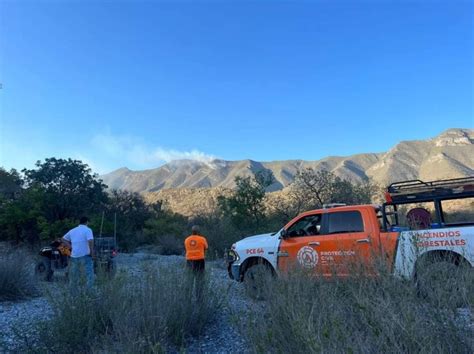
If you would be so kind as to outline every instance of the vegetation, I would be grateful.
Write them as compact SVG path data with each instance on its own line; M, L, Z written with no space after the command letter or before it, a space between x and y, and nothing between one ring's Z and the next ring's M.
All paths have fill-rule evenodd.
M314 209L323 207L324 204L333 203L359 204L370 203L376 192L375 186L368 182L361 184L354 184L337 176L330 172L325 170L317 171L311 168L308 168L298 171L295 180L295 186L297 190L301 191L300 195L304 195L307 204L305 205L306 209Z
M273 279L265 282L265 286L260 289L264 299L259 311L253 311L248 319L242 323L242 329L248 340L252 350L259 353L278 352L312 353L326 352L375 353L379 352L398 353L422 353L443 352L472 353L474 349L469 321L458 312L457 306L442 288L432 288L429 299L420 295L417 287L411 282L398 279L392 276L385 270L381 270L379 277L364 277L365 272L356 272L348 279L330 280L300 272L295 272L284 278ZM456 280L449 283L457 288L464 288L462 306L472 309L473 302L472 287L474 283L471 273L459 267L453 275L452 269L445 269L450 273L440 270L438 276Z
M9 254L2 254L0 258L0 301L12 301L21 300L33 296L37 294L37 283L32 270L31 264L27 261L28 257L26 255L19 252L13 252Z
M139 194L122 191L107 191L106 187L87 165L77 160L48 158L44 162L38 161L35 169L24 169L20 175L16 170L6 171L0 167L0 241L12 241L16 243L33 244L49 241L62 236L72 227L77 225L80 216L87 215L91 220L91 226L96 234L112 235L114 231L114 214L118 216L117 235L120 247L124 250L131 250L143 244L169 244L170 236L181 242L188 227L188 222L184 217L162 210L160 202L148 206ZM173 253L181 253L182 249L175 247Z
M0 168L0 198L7 199L11 199L15 198L22 189L23 181L20 176L18 172L14 168L9 172L2 168Z
M265 221L265 206L264 201L266 188L272 184L274 180L274 175L260 172L251 177L242 177L238 176L235 178L236 188L234 193L229 197L219 197L219 206L225 216L229 217L233 225L238 228L243 228L245 231L256 232L262 227Z
M149 353L164 352L166 348L180 348L184 346L187 339L201 334L204 327L212 322L219 310L222 300L218 298L215 285L205 276L198 281L183 268L167 269L144 269L143 277L134 277L130 274L122 274L111 281L101 281L95 292L87 292L74 296L65 289L60 293L49 294L54 313L51 320L38 324L36 343L24 343L32 347L24 349L36 352L95 352L93 351Z
M279 220L280 225L292 219L304 211L321 208L326 204L332 203L361 204L370 203L377 198L380 193L379 188L375 185L368 181L363 183L355 184L343 179L328 171L324 170L317 171L311 168L306 168L297 172L294 182L289 186L285 196L280 196L273 200L270 206L270 213L273 219Z
M272 176L260 173L250 177L236 177L236 188L231 195L220 197L217 209L211 214L197 215L190 219L163 209L160 202L148 205L139 194L122 191L110 191L86 165L76 160L46 159L33 170L11 171L0 170L0 241L33 244L62 236L84 214L89 215L94 233L112 234L114 230L113 215L118 215L117 235L121 249L130 250L146 244L164 254L181 254L184 240L192 224L199 224L209 241L211 257L222 255L223 250L242 237L254 233L274 231L299 213L331 202L368 203L379 193L377 187L369 183L353 184L329 172L306 169L299 172L286 198L281 197L271 204L265 203L267 196L265 192L273 180ZM426 267L420 266L416 283L395 279L383 266L378 269L379 277L367 277L354 266L352 276L344 280L329 280L298 271L284 278L273 278L261 267L264 279L252 307L247 316L238 315L242 330L253 352L474 352L474 345L470 337L469 326L458 312L459 307L473 309L474 280L467 268L445 264L445 268L430 269L428 259ZM122 274L111 280L99 282L96 290L74 297L65 289L54 288L50 298L54 313L51 320L39 324L37 342L25 342L25 350L38 352L160 352L183 349L189 337L200 335L206 326L214 321L222 300L222 291L205 276L199 283L182 268L145 269L143 274ZM15 300L36 294L36 285L25 257L12 256L0 258L0 300ZM436 279L450 279L439 286L434 286Z
M25 184L30 187L36 188L42 192L41 205L41 209L47 221L61 221L69 218L73 218L77 215L88 214L92 212L98 207L102 206L106 202L107 198L105 191L105 185L99 180L97 175L92 173L90 168L79 160L48 158L43 162L38 161L36 164L37 169L25 169L22 171L25 177Z
M2 169L3 178L8 181L17 180L15 184L23 187L12 192L12 187L8 188L8 193L4 193L0 200L0 226L1 230L0 239L17 241L35 242L41 239L49 239L57 237L65 230L72 226L80 215L88 214L102 207L107 199L104 185L97 179L97 175L93 175L87 165L77 160L49 158L42 162L38 161L35 169L30 170L24 169L22 177L14 170L9 173Z
M356 185L342 179L327 171L316 171L310 168L302 170L298 173L294 182L288 189L287 197L267 201L266 189L275 181L271 173L260 172L248 177L235 177L236 187L232 194L219 197L217 209L208 214L195 216L190 219L162 208L162 203L146 204L140 194L125 191L109 190L87 165L78 160L49 158L38 162L35 169L24 169L21 174L14 170L8 172L0 168L0 241L12 241L16 243L36 244L50 241L63 235L69 229L76 225L81 216L86 215L91 219L91 226L96 235L111 235L116 231L119 245L122 250L130 251L140 246L148 245L163 254L182 254L184 240L192 224L199 224L210 245L210 257L218 257L234 242L247 235L275 231L292 218L301 212L333 202L368 203L378 190L369 183ZM114 215L117 215L117 226L114 230Z

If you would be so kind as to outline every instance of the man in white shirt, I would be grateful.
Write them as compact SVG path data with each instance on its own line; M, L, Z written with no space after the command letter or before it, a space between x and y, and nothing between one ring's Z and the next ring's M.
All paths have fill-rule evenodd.
M78 226L72 229L67 233L63 237L64 242L68 244L72 249L70 261L70 268L69 272L70 282L73 290L77 290L80 284L81 276L85 278L86 284L89 289L93 286L94 278L93 260L94 254L94 242L92 230L87 226L89 221L87 217L82 217Z

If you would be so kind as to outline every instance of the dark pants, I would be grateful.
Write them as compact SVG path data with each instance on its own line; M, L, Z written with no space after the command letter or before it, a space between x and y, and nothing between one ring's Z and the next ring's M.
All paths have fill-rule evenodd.
M193 288L195 289L195 293L197 301L200 301L203 295L204 281L203 283L205 271L205 259L199 260L187 260L187 266L191 273L193 278Z
M205 260L203 259L201 260L188 260L187 263L187 267L191 270L196 274L200 274L204 273L205 269Z

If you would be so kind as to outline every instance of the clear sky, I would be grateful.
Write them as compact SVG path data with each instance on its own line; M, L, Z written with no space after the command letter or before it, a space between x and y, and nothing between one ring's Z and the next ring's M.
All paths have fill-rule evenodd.
M96 172L103 173L124 166L134 169L152 168L176 158L206 159L216 157L229 160L250 159L261 161L292 159L316 160L327 156L386 151L400 141L430 138L451 127L474 128L473 87L473 1L347 1L138 1L0 1L0 166L11 168L32 167L36 160L52 156L78 158L90 164Z

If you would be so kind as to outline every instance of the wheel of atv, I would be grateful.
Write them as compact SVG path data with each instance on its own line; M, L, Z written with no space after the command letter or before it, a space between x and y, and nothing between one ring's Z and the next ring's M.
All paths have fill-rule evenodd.
M246 271L244 275L244 283L247 294L252 298L256 300L261 300L265 299L265 295L270 281L273 276L272 268L268 264L262 263L258 263L249 267Z
M108 261L106 269L108 276L111 277L115 276L116 272L116 266L114 261L113 260L109 260L111 261Z
M472 270L466 264L466 263L450 257L427 257L418 263L415 277L418 295L430 303L437 306L444 304L448 304L453 307L460 307L466 305L469 296L472 279Z
M51 263L47 261L43 260L42 260L37 263L37 264L35 268L35 272L38 277L42 280L47 281L52 281L54 272L51 268Z
M103 261L96 260L94 263L94 271L95 275L101 277L106 277L104 278L109 279L111 278L115 275L116 271L115 262L112 260L101 260Z

